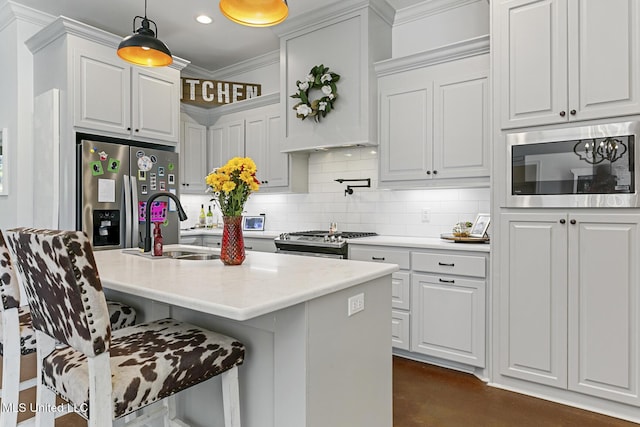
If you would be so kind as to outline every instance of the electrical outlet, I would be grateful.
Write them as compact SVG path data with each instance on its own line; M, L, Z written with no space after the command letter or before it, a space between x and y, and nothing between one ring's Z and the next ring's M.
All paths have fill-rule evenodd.
M423 208L421 214L421 219L423 223L428 223L430 222L431 214L431 209L429 208Z
M364 305L364 292L356 295L349 298L348 301L348 316L351 316L359 312L364 310L365 306Z

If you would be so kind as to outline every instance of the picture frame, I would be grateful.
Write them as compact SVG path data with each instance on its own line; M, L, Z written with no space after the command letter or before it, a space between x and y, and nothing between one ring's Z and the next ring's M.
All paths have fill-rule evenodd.
M477 215L469 235L471 237L484 238L490 223L490 214L486 213L479 213Z
M243 231L264 231L265 221L265 217L266 216L262 215L257 216L243 216Z

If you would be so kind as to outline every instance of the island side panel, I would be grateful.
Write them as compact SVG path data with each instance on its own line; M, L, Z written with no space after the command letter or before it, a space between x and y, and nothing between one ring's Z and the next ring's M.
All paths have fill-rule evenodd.
M327 296L309 301L308 305L307 416L307 427L392 427L392 369L391 338L391 276L388 275ZM364 293L364 310L348 317L348 297Z

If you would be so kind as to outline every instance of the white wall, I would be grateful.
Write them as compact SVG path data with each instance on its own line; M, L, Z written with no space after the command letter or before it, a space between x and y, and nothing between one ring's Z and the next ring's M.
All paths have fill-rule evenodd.
M33 62L31 53L23 43L54 18L50 16L14 3L0 0L0 55L2 62L0 69L0 126L8 129L10 149L10 155L7 161L10 169L9 184L9 195L0 197L0 229L24 225L32 225L34 209L37 209L37 189L34 190L34 172L38 166L38 153L34 152L32 135L33 99Z
M247 215L266 214L266 229L271 231L286 232L314 229L328 229L330 221L337 221L339 229L349 231L371 231L386 235L438 237L442 233L448 233L456 222L467 220L473 221L478 212L489 212L489 188L455 189L378 190L378 159L371 147L339 149L311 154L309 161L309 194L280 194L274 195L255 193L251 195L246 206ZM215 206L208 195L182 195L181 199L189 217L185 225L193 226L197 221L201 204ZM354 194L343 196L346 185L335 182L336 178L372 178L372 189L354 189ZM431 209L431 220L427 223L421 222L421 213L424 208Z

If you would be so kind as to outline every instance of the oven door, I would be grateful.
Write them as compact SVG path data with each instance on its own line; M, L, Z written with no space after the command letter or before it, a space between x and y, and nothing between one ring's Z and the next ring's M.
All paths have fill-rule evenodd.
M315 252L301 251L287 250L283 250L277 249L276 253L283 254L297 255L306 256L321 257L325 258L344 259L345 257L341 254L319 253Z

